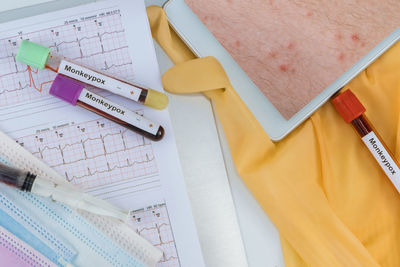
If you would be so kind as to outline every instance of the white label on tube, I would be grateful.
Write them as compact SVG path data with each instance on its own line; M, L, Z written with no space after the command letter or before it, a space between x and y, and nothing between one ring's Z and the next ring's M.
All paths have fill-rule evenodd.
M81 93L78 99L83 102L104 112L125 122L152 134L156 135L160 125L149 120L137 113L126 108L111 101L84 88Z
M136 87L130 84L120 81L116 79L95 71L88 68L63 59L60 64L57 72L74 79L99 88L107 90L111 92L135 101L138 102L142 89Z
M396 188L400 193L400 169L389 154L383 145L377 137L374 132L371 132L362 138L363 141L371 152L374 157Z

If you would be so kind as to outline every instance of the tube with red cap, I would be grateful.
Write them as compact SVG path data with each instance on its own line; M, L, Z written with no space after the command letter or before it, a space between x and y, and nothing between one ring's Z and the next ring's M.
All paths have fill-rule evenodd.
M365 108L351 90L348 89L331 100L332 103L338 112L347 123L351 123L363 141L382 169L391 181L399 193L400 191L400 166L395 158L364 114L366 110Z

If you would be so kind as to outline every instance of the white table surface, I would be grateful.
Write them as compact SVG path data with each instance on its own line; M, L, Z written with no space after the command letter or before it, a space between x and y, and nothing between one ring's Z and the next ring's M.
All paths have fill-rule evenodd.
M223 131L218 121L214 116L210 102L203 95L182 96L170 95L170 104L169 108L177 142L177 145L182 166L205 260L207 266L249 266L253 267L276 266L284 266L278 232L241 180L236 171L230 155L228 146L224 137ZM20 0L3 2L0 6L0 12L51 1L52 0ZM172 65L161 49L156 45L157 54L162 72ZM163 0L147 0L146 5L155 4L162 5Z

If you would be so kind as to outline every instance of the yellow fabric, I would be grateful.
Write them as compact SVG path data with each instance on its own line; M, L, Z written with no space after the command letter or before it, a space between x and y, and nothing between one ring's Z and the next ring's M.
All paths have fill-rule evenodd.
M400 266L400 196L379 167L354 130L342 120L330 103L326 104L281 142L273 143L233 89L221 65L212 57L196 59L171 30L161 9L157 7L152 7L148 10L154 37L176 64L163 75L163 84L166 90L173 93L189 93L202 92L214 103L218 117L222 124L238 172L255 197L280 231L286 266ZM359 98L367 108L367 115L396 157L399 158L400 60L400 44L395 46L352 81L348 86Z
M147 12L149 20L150 27L152 32L153 38L157 40L161 40L163 41L158 43L161 45L164 50L175 63L183 62L187 60L195 58L194 54L190 50L181 40L177 34L172 29L169 25L166 15L162 8L155 6L151 6L147 8Z

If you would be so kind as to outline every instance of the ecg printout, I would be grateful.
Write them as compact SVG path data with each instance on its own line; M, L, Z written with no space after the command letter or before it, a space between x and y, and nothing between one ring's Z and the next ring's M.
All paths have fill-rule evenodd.
M84 189L90 193L132 211L132 224L137 233L163 251L163 257L158 266L200 266L204 265L178 158L169 118L168 111L157 111L103 91L95 91L134 110L162 124L166 131L164 139L159 142L153 142L121 126L78 107L74 107L47 94L55 74L47 70L37 70L17 62L15 58L21 39L27 39L49 47L53 51L75 60L129 80L134 80L155 89L161 89L160 76L144 5L143 0L120 0L96 3L38 16L0 25L0 128L14 138L17 142L46 163L69 181Z

